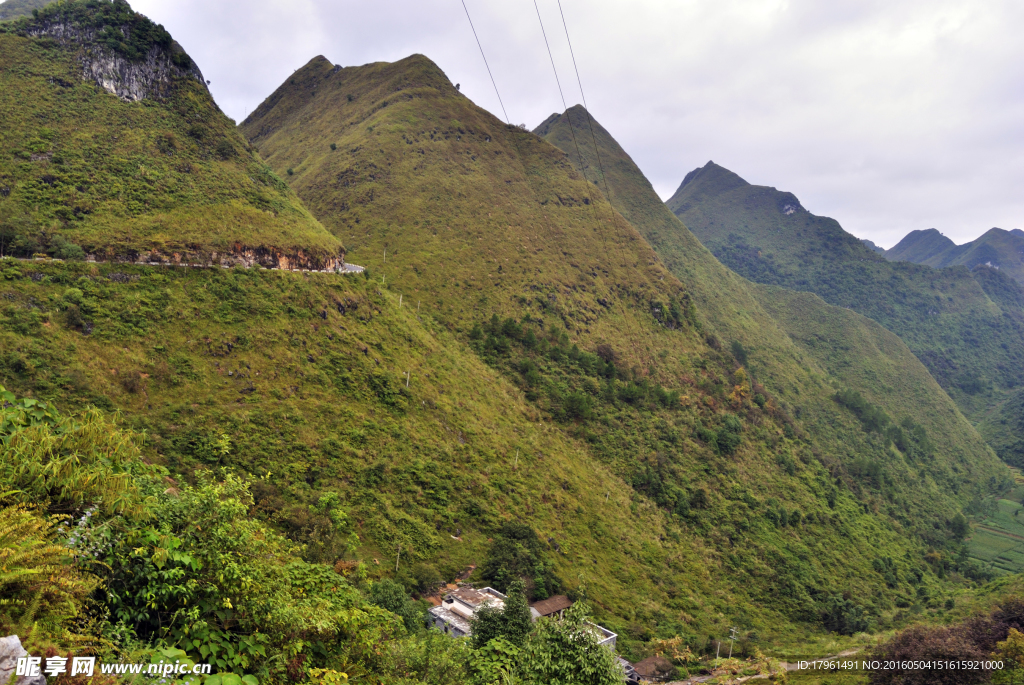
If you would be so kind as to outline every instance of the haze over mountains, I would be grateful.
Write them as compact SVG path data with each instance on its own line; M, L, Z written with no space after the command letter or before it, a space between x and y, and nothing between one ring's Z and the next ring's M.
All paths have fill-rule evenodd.
M1024 283L1024 232L1020 229L1005 230L998 228L992 228L977 239L959 246L935 229L913 231L883 255L891 261L907 261L939 268L956 265L963 265L970 269L982 265L1000 270L1020 283Z
M1015 414L1024 381L1024 311L1021 285L999 270L982 265L969 271L964 265L940 269L905 262L891 262L842 229L836 221L807 212L793 194L750 184L732 172L711 162L689 173L667 205L723 263L750 280L818 294L827 302L865 314L901 337L1007 462L1021 464L1020 442L1015 431L1006 427L1020 425L1021 418Z
M112 536L88 571L97 582L68 601L75 611L46 624L46 644L66 647L66 629L89 611L85 596L126 617L135 638L200 660L229 644L249 651L224 666L280 684L308 677L307 668L350 669L389 679L419 668L414 654L448 654L422 632L422 611L405 593L431 597L440 583L466 578L512 592L517 578L532 599L562 591L589 602L629 658L648 656L663 639L705 657L733 625L755 647L793 635L882 631L915 619L940 620L950 603L992 576L1020 570L1015 557L984 564L966 546L967 518L1016 487L1006 463L1024 464L1024 447L1009 426L1023 418L1024 290L1001 270L889 262L785 192L751 185L713 162L688 174L667 206L615 138L580 106L550 117L532 133L504 123L472 102L424 55L348 68L317 55L287 79L236 129L217 108L190 59L163 30L118 1L78 0L0 26L0 235L9 258L0 261L0 409L51 402L66 418L3 423L2 439L35 429L34 445L67 445L74 421L124 419L104 431L132 449L115 482L144 516L100 508L103 498L82 489L113 462L92 444L0 457L1 493L50 513L95 511ZM67 455L68 485L60 488L35 475ZM346 260L369 268L359 277L295 271L335 266ZM193 269L146 265L139 260L215 262L235 268ZM118 67L96 77L97 54Z

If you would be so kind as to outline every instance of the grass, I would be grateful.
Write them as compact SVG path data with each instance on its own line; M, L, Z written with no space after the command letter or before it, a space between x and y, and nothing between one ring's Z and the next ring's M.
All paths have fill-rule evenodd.
M733 455L720 454L701 442L694 430L721 418L691 385L689 403L672 410L624 400L602 400L600 414L582 423L559 421L501 369L507 357L473 353L439 325L366 279L284 272L3 262L0 380L17 393L53 400L62 408L95 404L121 413L129 427L146 431L145 455L188 479L197 468L227 469L260 478L256 491L264 517L289 532L301 529L301 513L324 492L338 492L358 523L362 556L378 576L390 574L401 542L403 565L427 561L449 578L483 557L490 536L503 519L528 520L550 547L559 578L571 589L585 579L603 624L619 632L626 654L641 654L647 637L685 634L699 650L730 624L764 646L789 634L793 619L815 605L779 602L781 583L815 593L840 584L876 602L880 617L896 618L888 597L915 594L909 582L889 594L870 570L874 554L921 554L845 490L828 506L827 474L807 449L770 430L773 419L751 405L730 410L743 416L744 439ZM669 458L647 462L673 488L705 491L705 502L683 515L668 510L634 485L636 461L624 457L635 450ZM561 362L538 360L546 378L583 384L579 363L563 357ZM775 516L779 506L803 512L799 525L780 526ZM926 569L922 584L937 598L949 588ZM796 461L786 468L774 457L779 449L793 452Z
M749 184L730 171L711 163L691 174L667 204L724 264L752 281L815 293L828 303L860 312L900 336L1008 464L1018 464L1024 457L1019 445L1004 432L1002 418L1016 423L1021 417L1005 415L1019 406L1024 377L1024 307L1019 306L1018 284L1002 273L982 266L972 272L963 267L936 269L906 262L888 262L843 230L835 220L815 216L801 207L795 195ZM991 421L992 414L1002 414L1001 420Z
M939 268L955 265L963 265L970 269L983 264L995 267L1001 272L1020 283L1024 283L1024 263L1020 256L1024 249L1024 234L997 228L992 228L977 239L959 246L938 233L935 229L913 232L886 254L887 259L907 261Z
M606 346L628 380L680 391L682 410L631 405L620 396L606 407L602 383L576 361L555 360L510 340L481 341L480 355L521 392L530 406L631 486L635 497L674 519L706 547L717 577L743 578L742 613L752 617L768 608L815 624L825 596L865 582L873 589L857 591L881 623L910 619L909 607L932 614L940 609L942 593L971 584L956 573L924 593L926 601L885 588L872 563L880 555L899 559L901 578L912 578L930 549L952 560L959 549L942 530L965 503L1009 478L1007 472L897 338L848 312L842 324L861 335L855 348L835 351L859 369L839 375L784 333L743 280L728 272L690 236L700 256L671 274L639 234L557 147L499 121L464 98L428 59L414 56L396 63L342 69L317 57L283 83L241 126L248 139L288 182L332 232L346 242L353 260L370 266L374 279L416 304L465 344L493 313L545 336L552 329L589 356ZM853 414L830 399L843 383L856 381L861 370L871 398L898 420L910 416L943 439L927 462L899 454L864 430ZM739 419L741 443L734 456L712 449L711 432L720 435L731 413ZM630 640L666 629L671 622L607 619ZM830 493L853 498L864 517L848 524L828 512ZM595 573L625 579L633 563L592 563ZM680 511L677 503L707 494L710 510ZM590 410L564 420L568 397ZM706 619L687 610L675 630ZM666 579L666 593L688 594L684 587ZM800 528L807 525L833 531L824 538ZM657 211L643 200L632 211ZM680 224L663 206L673 232Z
M607 131L578 106L559 116L553 115L536 131L564 149L569 159L579 164L567 121L572 120L584 161L583 172L607 192L612 202L652 244L662 259L682 281L710 327L723 339L738 344L754 377L806 424L824 454L836 454L840 463L866 465L862 455L872 450L861 445L845 450L851 439L836 432L835 404L829 399L836 390L855 389L900 422L908 419L926 425L930 434L951 436L940 449L956 464L986 463L996 466L991 452L918 360L898 338L870 320L847 309L830 306L816 296L750 283L724 267L662 203L641 171ZM902 525L912 527L920 512L928 510L930 495L920 494L913 503L891 489L876 502ZM927 478L932 467L922 464L915 467L887 464L893 473L906 468L907 479ZM1007 470L996 467L983 480L995 475L999 486L1009 481ZM860 473L848 482L855 489L864 485L864 469L851 469ZM596 163L599 150L604 176ZM889 460L878 452L872 459Z
M28 256L38 252L59 253L69 243L104 258L131 258L152 251L196 259L248 249L286 255L315 265L342 253L339 240L327 233L283 182L259 158L236 132L232 122L217 108L205 86L190 78L173 79L163 98L127 103L82 78L76 51L89 49L84 45L63 46L48 38L30 38L17 34L32 26L35 19L27 18L6 26L8 33L0 32L0 117L5 122L0 137L0 253ZM52 11L87 13L87 3L71 2ZM134 14L140 23L152 23Z
M968 544L971 556L982 563L990 565L994 572L999 574L1018 573L1024 568L1024 520L1018 515L1022 508L1019 499L998 499L990 506L986 516L980 519L973 529Z

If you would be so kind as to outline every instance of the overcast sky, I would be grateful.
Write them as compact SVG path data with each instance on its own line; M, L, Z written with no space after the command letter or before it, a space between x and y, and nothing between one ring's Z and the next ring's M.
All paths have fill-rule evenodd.
M1024 228L1024 18L1024 3L1019 0L561 0L590 109L631 155L664 199L670 197L686 173L712 159L752 182L794 192L811 212L836 218L848 231L889 248L910 230L935 227L960 244L993 227ZM202 68L221 107L239 122L296 69L318 54L345 66L399 59L413 53L427 54L475 102L501 117L501 110L459 0L133 0L132 5L169 29ZM562 106L532 0L466 0L511 121L532 127ZM581 101L556 0L537 0L569 106Z

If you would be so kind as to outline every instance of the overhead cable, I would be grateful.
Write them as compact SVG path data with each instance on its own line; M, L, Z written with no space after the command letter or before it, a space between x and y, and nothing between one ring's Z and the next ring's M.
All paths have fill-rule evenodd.
M561 0L557 0L558 5L574 66L583 101L584 107L587 114L588 122L602 178L605 181L606 191L610 196L607 179L604 172L599 150L594 132L592 120L590 115L578 69L568 32L567 25L560 1ZM584 164L581 157L581 167Z
M468 19L486 68L497 96L504 115L505 115L506 123L511 126L510 120L505 109L498 90L495 80L491 71L478 36L472 21L466 5L465 0L461 0L467 17Z
M586 181L586 176L583 158L576 139L571 119L568 115L567 110L568 110L558 77L553 57L543 24L537 3L537 0L533 0L540 25L555 76L560 96L563 103L563 109L567 114L570 130L580 163L581 171Z

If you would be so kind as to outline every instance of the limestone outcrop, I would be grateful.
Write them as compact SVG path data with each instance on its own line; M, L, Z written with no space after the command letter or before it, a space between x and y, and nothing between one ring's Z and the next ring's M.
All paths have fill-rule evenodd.
M206 82L198 67L187 55L178 43L173 41L167 46L154 44L142 60L131 60L98 42L95 30L57 20L37 22L24 31L25 35L33 37L49 37L66 47L77 48L76 57L82 67L82 77L97 84L126 102L137 102L148 98L159 99L164 98L175 78L188 78L196 81L206 88ZM131 27L123 26L117 29L125 38L129 37Z

